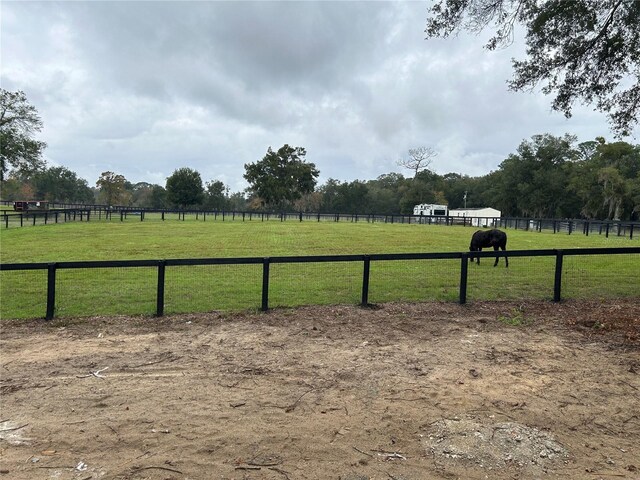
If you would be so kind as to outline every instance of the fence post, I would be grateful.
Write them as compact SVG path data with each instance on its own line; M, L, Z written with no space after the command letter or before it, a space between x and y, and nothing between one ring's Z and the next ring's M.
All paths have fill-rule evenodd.
M157 293L156 312L156 316L159 317L163 316L164 312L164 297L165 277L166 261L161 259L158 263Z
M268 310L269 279L270 260L268 256L263 259L263 272L262 295L262 304L261 308L263 312Z
M563 250L557 250L556 253L555 280L554 278L554 301L558 303L561 299L561 285L562 279L563 257Z
M361 302L361 306L365 306L369 305L368 298L369 287L370 265L370 255L364 255L363 278L362 291Z
M467 288L468 267L469 253L462 253L461 262L460 287L459 304L466 304Z
M45 319L47 320L52 320L54 316L55 308L56 267L56 263L48 263L47 298L46 314Z

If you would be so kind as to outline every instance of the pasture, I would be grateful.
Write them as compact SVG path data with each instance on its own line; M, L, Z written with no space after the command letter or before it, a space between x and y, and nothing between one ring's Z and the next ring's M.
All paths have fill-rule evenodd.
M276 256L440 252L468 251L471 234L477 229L471 227L372 223L221 221L137 221L133 218L126 221L96 221L0 230L0 259L3 263L186 258L272 257ZM153 314L157 274L154 268L115 268L92 270L65 270L58 273L56 316L85 316L119 314ZM224 265L220 266L174 267L167 270L166 313L242 310L258 308L260 300L261 265ZM320 264L285 264L272 266L271 306L286 307L306 305L355 304L359 302L362 277L362 264L332 262ZM455 260L376 261L371 267L370 302L377 303L396 301L457 301L460 262ZM469 267L469 300L548 299L552 297L554 257L520 257L512 260L508 271L502 262L494 269L490 258ZM640 257L627 255L618 257L569 257L565 258L564 291L569 298L610 298L636 296L640 278ZM0 272L0 317L5 318L35 318L43 316L46 293L46 271ZM508 229L507 250L634 246L636 241L614 236L552 234L548 232L530 232Z

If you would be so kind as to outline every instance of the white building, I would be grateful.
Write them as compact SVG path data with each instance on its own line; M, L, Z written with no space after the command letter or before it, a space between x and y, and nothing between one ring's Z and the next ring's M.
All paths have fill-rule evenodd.
M490 207L484 207L482 208L477 208L455 209L450 210L449 215L454 218L459 217L465 217L470 219L473 226L492 227L497 225L497 220L501 215L501 211L495 209Z
M413 215L434 216L448 216L448 208L446 205L426 204L419 204L414 206Z

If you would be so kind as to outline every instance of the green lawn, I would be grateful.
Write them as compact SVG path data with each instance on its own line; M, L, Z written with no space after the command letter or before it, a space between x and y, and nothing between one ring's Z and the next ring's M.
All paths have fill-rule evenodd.
M7 263L106 260L281 256L301 255L362 254L466 251L475 228L358 222L270 221L205 221L195 219L140 222L136 217L126 220L79 222L0 230L0 262ZM85 316L101 314L153 314L155 310L156 268L119 268L90 270L58 270L56 286L56 316ZM190 267L168 267L166 274L165 313L256 308L261 304L262 265L215 265ZM362 263L335 262L314 264L273 264L270 273L270 307L315 304L359 303L361 293ZM374 303L393 301L457 301L460 272L460 260L372 261L369 300ZM469 265L468 300L501 299L552 298L555 260L549 257L511 258L509 269L505 269L502 259L498 268L492 268L493 260L484 258L480 266ZM570 298L637 296L640 289L640 255L567 257L564 261L563 297ZM0 318L27 318L44 316L46 300L46 271L0 272ZM639 246L639 242L628 238L558 234L506 230L509 236L508 249L513 250L566 248Z

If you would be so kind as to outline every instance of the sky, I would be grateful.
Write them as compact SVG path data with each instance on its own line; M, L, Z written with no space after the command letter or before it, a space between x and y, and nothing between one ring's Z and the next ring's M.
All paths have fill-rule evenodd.
M431 2L262 2L114 1L32 2L3 0L0 4L0 87L12 91L23 90L45 124L37 138L46 142L45 158L49 165L65 166L93 186L102 172L109 171L124 175L131 183L146 182L163 185L177 168L187 167L199 171L204 182L221 180L235 193L247 188L244 165L261 161L270 146L275 150L285 144L306 149L306 159L320 169L319 185L331 178L341 181L371 180L389 172L412 176L412 172L397 165L412 147L431 147L438 153L429 168L439 174L453 172L473 176L486 175L533 135L548 133L558 136L570 133L583 142L601 136L613 140L605 115L587 106L575 105L572 119L550 109L552 99L539 91L509 92L506 82L512 77L511 59L524 59L525 44L518 31L511 47L491 52L483 47L491 33L425 40L426 19Z

